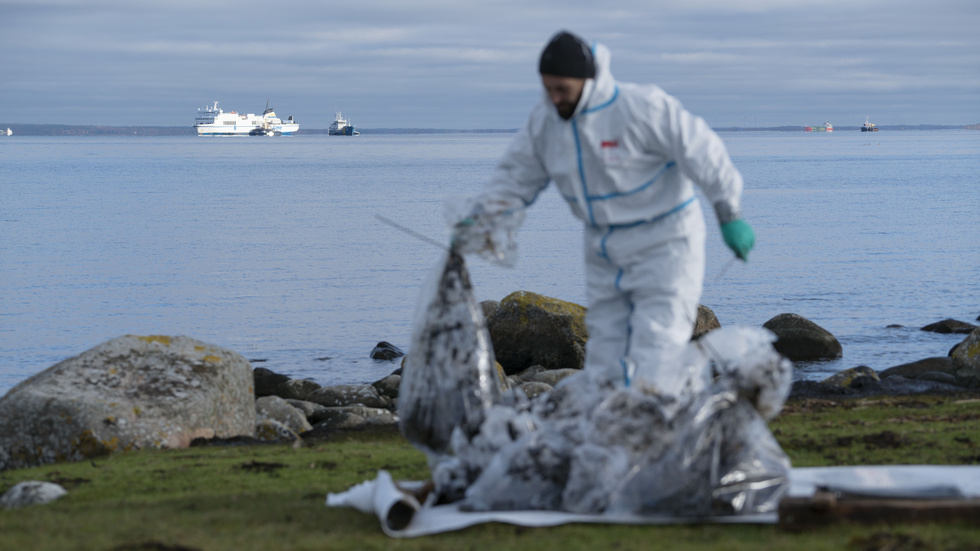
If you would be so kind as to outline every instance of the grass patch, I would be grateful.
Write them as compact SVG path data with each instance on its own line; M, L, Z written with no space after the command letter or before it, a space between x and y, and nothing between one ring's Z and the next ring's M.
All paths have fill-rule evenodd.
M781 549L826 550L927 550L980 551L980 528L962 525L842 525L806 533L790 533L773 526L618 526L571 525L553 528L531 529L499 524L482 525L454 533L409 540L393 540L383 535L376 518L351 509L325 508L326 495L373 477L380 468L390 471L395 479L424 479L429 475L424 457L393 430L345 433L298 448L287 445L209 447L120 453L91 461L0 472L0 493L21 480L47 480L64 485L70 494L49 505L0 512L0 550L201 551L372 549L448 550L551 549L563 551L607 549L737 550ZM866 400L793 401L771 427L796 466L867 464L980 464L980 402L953 397L921 397Z

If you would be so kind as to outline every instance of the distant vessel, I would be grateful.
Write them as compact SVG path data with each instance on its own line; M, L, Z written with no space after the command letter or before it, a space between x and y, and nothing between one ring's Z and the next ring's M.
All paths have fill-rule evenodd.
M861 132L875 132L879 130L874 123L869 123L869 117L866 117L866 121L861 128Z
M353 124L342 116L342 112L337 111L334 122L328 127L328 135L343 135L352 136L359 135Z
M7 136L11 136L12 134L12 130L8 127L5 132L6 137Z
M833 130L832 124L830 122L826 122L821 126L805 126L804 128L805 132L832 132Z
M273 109L267 106L263 114L259 117L253 114L239 115L235 110L227 113L217 107L219 102L215 101L212 105L199 110L194 125L199 135L220 136L277 135L288 135L298 130L299 127L291 115L285 122L277 117Z

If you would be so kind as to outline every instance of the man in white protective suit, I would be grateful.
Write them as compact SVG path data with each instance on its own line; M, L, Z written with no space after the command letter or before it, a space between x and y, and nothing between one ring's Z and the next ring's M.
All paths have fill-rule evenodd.
M675 99L656 86L617 82L610 72L610 52L601 44L590 45L564 30L555 35L542 52L539 69L545 92L476 199L473 214L457 226L454 240L472 241L481 239L474 228L487 226L481 222L528 207L548 184L553 181L575 215L585 222L585 257L588 300L586 370L596 376L619 384L651 386L660 392L675 393L682 380L680 356L691 337L704 277L706 228L694 187L695 183L714 207L726 244L744 261L754 244L754 232L741 218L742 177L733 165L722 141L702 119L691 114Z

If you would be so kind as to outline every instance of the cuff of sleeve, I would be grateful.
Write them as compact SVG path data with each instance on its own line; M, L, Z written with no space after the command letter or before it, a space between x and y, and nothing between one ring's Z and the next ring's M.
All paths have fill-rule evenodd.
M741 218L741 211L739 205L736 203L725 201L719 201L713 205L719 224L725 224Z

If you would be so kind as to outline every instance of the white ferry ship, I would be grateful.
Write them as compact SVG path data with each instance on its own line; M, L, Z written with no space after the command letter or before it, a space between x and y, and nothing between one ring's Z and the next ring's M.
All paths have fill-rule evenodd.
M253 114L241 115L234 111L226 113L218 107L218 102L214 101L213 105L198 110L194 125L199 135L222 136L275 135L288 135L297 131L299 127L290 115L285 122L277 117L273 109L267 107L261 117Z

